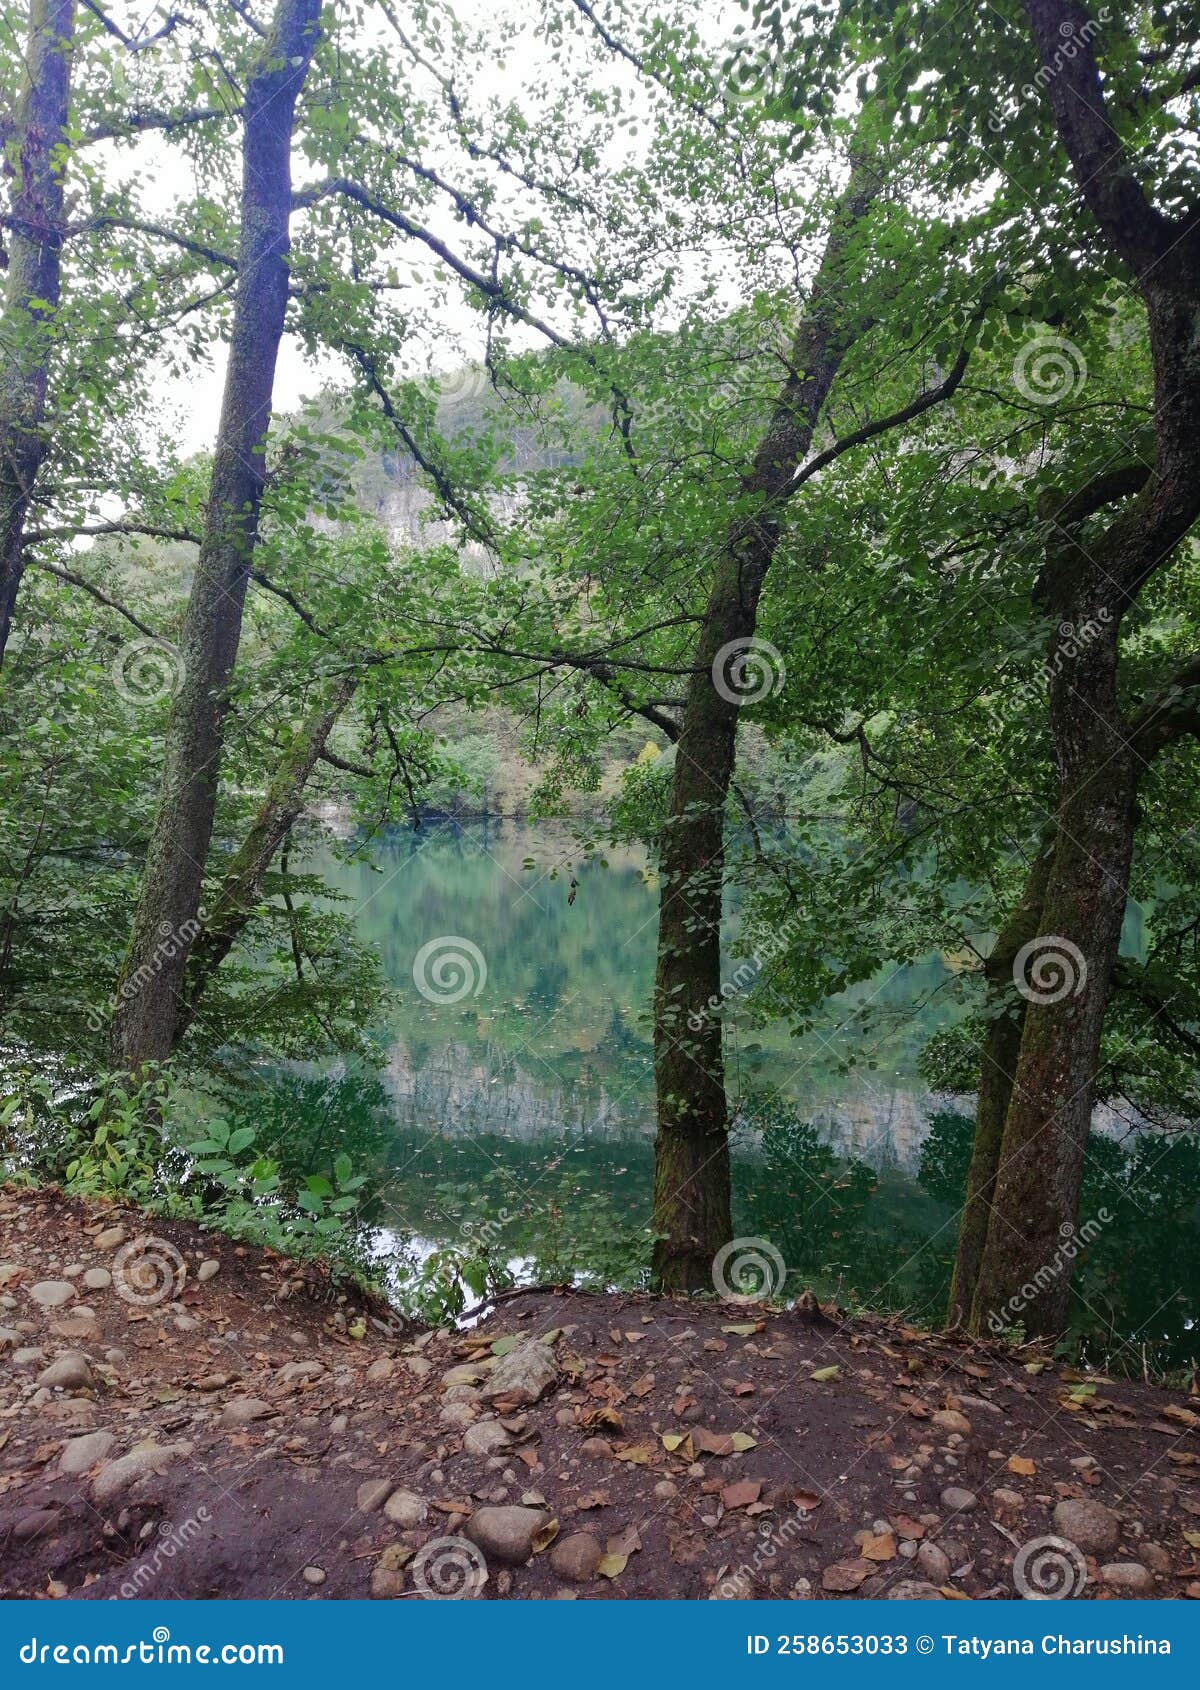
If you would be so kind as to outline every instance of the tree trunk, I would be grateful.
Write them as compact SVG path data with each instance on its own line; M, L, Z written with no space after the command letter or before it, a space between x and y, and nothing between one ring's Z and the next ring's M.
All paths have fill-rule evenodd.
M733 779L740 705L782 682L779 653L753 645L760 596L779 538L783 506L857 324L846 269L846 244L879 188L871 172L856 166L833 220L810 299L792 348L790 377L775 402L770 425L739 488L735 518L715 568L678 735L668 813L660 842L660 907L654 1009L654 1042L657 1112L653 1223L657 1237L653 1259L654 1279L668 1290L692 1290L712 1286L713 1257L731 1235L729 1147L720 1011L720 931L723 897L725 810Z
M969 1317L987 1232L1004 1128L1017 1067L1025 1016L1025 999L1017 992L1013 977L1014 963L1022 947L1037 935L1053 856L1053 836L1042 841L1030 869L1022 895L998 935L984 967L987 991L986 1012L987 1026L981 1046L981 1064L973 1148L960 1224L947 1321L952 1327L966 1324Z
M177 1019L176 1044L196 1018L199 1001L206 986L243 931L255 907L264 875L301 812L308 781L332 730L357 688L358 675L348 672L339 678L328 702L317 706L298 730L273 779L258 814L225 873L211 911L206 914L191 951L185 982L185 1001Z
M0 354L4 358L0 380L0 665L4 657L24 567L24 528L35 481L48 450L45 424L49 368L60 289L64 173L67 153L70 59L75 19L74 0L32 0L23 83L8 151L13 163L8 240L9 266L0 331Z
M1136 766L1116 697L1118 632L1113 625L1050 683L1051 723L1060 770L1060 798L1054 853L1037 933L1018 988L1028 1001L969 1324L976 1333L1021 1323L1030 1335L1057 1335L1066 1325L1074 1255L1073 1234L1094 1102L1103 1028L1124 916L1136 821Z
M239 269L227 372L202 542L181 638L182 678L168 729L162 790L148 848L140 899L118 989L119 1004L110 1033L111 1061L131 1074L170 1055L183 1002L183 984L213 826L229 688L239 645L245 595L257 537L276 360L284 326L289 281L290 157L295 105L315 51L320 0L279 0L269 36L246 83Z

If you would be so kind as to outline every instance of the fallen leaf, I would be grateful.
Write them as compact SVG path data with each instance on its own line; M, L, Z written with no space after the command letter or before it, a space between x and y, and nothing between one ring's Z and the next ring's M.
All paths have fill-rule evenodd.
M1185 1531L1182 1535L1189 1546L1195 1549L1200 1549L1200 1532L1189 1532Z
M642 1443L623 1446L613 1451L614 1459L637 1465L649 1465L655 1452L653 1444Z
M1163 1416L1177 1421L1187 1427L1193 1427L1200 1424L1200 1416L1190 1410L1178 1405L1167 1405L1160 1410Z
M610 1505L610 1493L600 1488L579 1495L577 1506L580 1511L585 1511Z
M891 1523L898 1537L906 1541L920 1541L925 1535L925 1526L907 1514L901 1514L891 1518Z
M792 1499L794 1505L802 1512L811 1512L822 1505L823 1498L814 1492L803 1490L793 1494Z
M811 1381L822 1383L830 1382L840 1379L841 1375L840 1365L835 1364L813 1371L810 1375Z
M881 1562L894 1559L897 1553L896 1539L891 1532L877 1534L867 1533L861 1545L861 1556L867 1560Z
M634 1344L640 1342L647 1337L647 1333L643 1331L626 1331L625 1336L627 1343Z
M643 1376L633 1383L630 1389L633 1395L640 1398L650 1393L654 1386L655 1379L652 1373Z
M765 1320L751 1323L723 1324L720 1329L722 1333L740 1336L751 1336L765 1329Z
M722 1502L728 1511L746 1507L758 1501L762 1490L761 1481L745 1479L724 1486L721 1491Z
M597 1574L603 1578L613 1579L623 1572L628 1562L628 1556L623 1554L607 1553L600 1558L596 1568Z
M536 1531L531 1541L533 1554L540 1554L554 1541L559 1532L559 1521L555 1518L548 1521Z
M755 1438L743 1432L736 1432L731 1435L731 1442L734 1452L742 1453L758 1446Z
M829 1566L824 1571L822 1577L822 1586L826 1591L841 1592L850 1592L856 1590L875 1569L870 1561L860 1559L846 1561Z

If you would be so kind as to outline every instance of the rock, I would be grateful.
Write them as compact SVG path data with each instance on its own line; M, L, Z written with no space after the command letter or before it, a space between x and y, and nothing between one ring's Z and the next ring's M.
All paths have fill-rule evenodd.
M1056 1534L1069 1540L1086 1554L1099 1554L1113 1549L1119 1540L1120 1528L1118 1519L1108 1508L1091 1499L1069 1499L1058 1503L1053 1512L1053 1529Z
M946 1600L939 1587L927 1582L914 1580L902 1580L886 1592L886 1600Z
M119 1225L104 1230L94 1238L95 1248L102 1250L113 1250L125 1241L126 1235L125 1229Z
M103 1466L92 1482L92 1498L99 1506L104 1506L131 1488L136 1482L150 1474L163 1472L176 1461L190 1455L193 1447L189 1441L162 1445L144 1445Z
M59 1516L54 1509L36 1509L17 1519L12 1529L14 1539L25 1540L41 1535L55 1527Z
M365 1384L377 1384L385 1382L390 1379L394 1371L394 1362L391 1357L383 1356L375 1360L366 1371L365 1378Z
M324 1569L311 1565L302 1569L302 1576L305 1582L312 1586L320 1586L326 1581L327 1575Z
M12 1327L0 1327L0 1355L9 1349L18 1346L22 1334Z
M1024 1511L1026 1504L1026 1499L1022 1494L1004 1487L998 1487L992 1494L991 1500L1001 1517L1011 1517Z
M319 1377L324 1374L326 1370L323 1363L315 1359L307 1359L286 1363L277 1371L276 1378L279 1383L288 1385Z
M940 1544L949 1561L952 1572L965 1564L969 1558L969 1550L966 1544L961 1540L950 1538L941 1538Z
M463 1449L465 1453L479 1457L491 1456L508 1447L512 1439L496 1419L485 1419L467 1427L463 1435Z
M39 1346L26 1346L14 1351L11 1359L14 1366L24 1366L45 1360L45 1350Z
M487 1560L516 1565L525 1563L532 1553L533 1539L542 1528L550 1523L552 1516L544 1510L515 1505L483 1507L477 1510L463 1529L463 1533L482 1550Z
M443 1395L443 1403L468 1403L478 1407L481 1400L480 1394L477 1388L466 1385L456 1385L447 1388Z
M941 1493L941 1502L943 1507L955 1513L973 1511L978 1505L978 1497L971 1491L959 1486L947 1486Z
M112 1277L109 1270L101 1267L94 1267L86 1270L83 1276L84 1285L90 1290L96 1291L106 1289L111 1285Z
M373 1599L394 1599L403 1595L404 1583L404 1576L401 1570L380 1565L376 1565L372 1572L370 1586L370 1594Z
M946 1582L951 1572L951 1564L949 1558L943 1549L933 1542L926 1541L919 1544L916 1554L917 1565L932 1583L940 1585Z
M212 1258L202 1260L197 1271L197 1280L200 1284L211 1280L219 1271L221 1262Z
M590 1581L595 1573L603 1552L599 1541L588 1532L576 1532L555 1542L549 1553L550 1565L557 1576L571 1583L581 1584Z
M1155 1573L1170 1574L1173 1570L1172 1557L1165 1547L1153 1541L1147 1541L1140 1546L1137 1552L1142 1562Z
M656 1499L663 1501L668 1500L677 1494L677 1487L674 1482L667 1478L655 1484L653 1493Z
M66 1280L50 1280L36 1283L30 1289L29 1294L32 1300L42 1308L48 1310L58 1308L71 1301L76 1297L75 1287Z
M356 1494L356 1508L361 1513L371 1513L380 1508L394 1489L394 1482L389 1479L369 1479L359 1485Z
M612 1457L612 1447L608 1440L601 1437L590 1437L580 1446L581 1454L590 1458L606 1459Z
M535 1340L522 1343L501 1358L483 1387L482 1394L485 1399L510 1398L519 1404L532 1404L557 1382L557 1367L551 1347Z
M1154 1587L1154 1580L1151 1571L1139 1562L1124 1562L1103 1565L1100 1570L1100 1576L1103 1583L1126 1596L1140 1596L1152 1594Z
M971 1423L965 1416L954 1410L941 1410L932 1415L930 1421L931 1426L949 1433L968 1434L971 1429Z
M98 1430L70 1440L64 1447L57 1465L57 1472L61 1475L79 1476L88 1472L101 1461L107 1459L116 1442L114 1434L106 1430Z
M67 1352L49 1365L38 1377L38 1384L42 1386L72 1390L88 1389L93 1383L93 1376L87 1358L77 1352Z
M444 1405L439 1412L439 1420L442 1425L455 1429L466 1429L477 1419L478 1411L472 1404L463 1402L451 1402Z
M453 1366L443 1374L441 1383L443 1390L460 1385L476 1386L486 1377L485 1370L473 1363ZM411 1358L408 1364L412 1366Z
M404 1488L400 1488L393 1491L384 1505L384 1513L389 1520L403 1529L413 1528L423 1523L427 1517L428 1509L425 1500L415 1492Z
M432 1371L432 1363L422 1356L406 1356L404 1359L406 1368L418 1380L426 1378Z
M219 1424L223 1426L241 1426L272 1415L277 1412L271 1405L261 1399L250 1397L231 1398L225 1405L220 1416Z
M52 1336L70 1341L77 1341L83 1339L95 1339L98 1334L96 1318L92 1311L84 1306L69 1312L64 1318L51 1322L49 1329Z

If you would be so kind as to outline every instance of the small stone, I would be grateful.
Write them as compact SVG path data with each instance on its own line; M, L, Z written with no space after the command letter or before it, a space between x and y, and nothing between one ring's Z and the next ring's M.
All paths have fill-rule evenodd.
M463 1402L451 1402L444 1405L439 1413L439 1420L441 1424L454 1429L464 1429L470 1426L477 1417L478 1411L472 1404Z
M327 1575L324 1569L314 1565L304 1567L302 1571L302 1576L305 1582L314 1587L322 1585L326 1581Z
M533 1540L539 1530L550 1522L552 1516L544 1510L513 1505L484 1507L477 1510L463 1529L464 1534L483 1551L488 1560L515 1565L524 1563L531 1556Z
M18 1346L22 1334L14 1328L6 1327L0 1327L0 1354L5 1353L8 1349Z
M1026 1505L1026 1498L1020 1493L1004 1487L999 1487L992 1492L992 1501L998 1513L1002 1516L1011 1516L1023 1512Z
M941 1503L945 1508L954 1512L968 1512L974 1510L978 1505L978 1499L975 1493L962 1487L956 1486L948 1486L941 1492Z
M601 1437L590 1437L584 1441L580 1448L581 1454L590 1458L606 1459L612 1457L612 1447L608 1440Z
M94 1238L95 1248L102 1250L113 1250L125 1241L126 1235L125 1229L121 1226L115 1226L104 1230Z
M12 1529L12 1534L15 1539L26 1540L43 1534L51 1530L57 1523L58 1513L51 1509L37 1509L26 1514L18 1519Z
M428 1509L425 1500L416 1493L407 1489L401 1488L392 1492L384 1506L384 1512L387 1518L403 1529L413 1528L423 1523L427 1517Z
M219 1272L220 1262L212 1257L202 1261L197 1270L197 1280L200 1284L210 1280Z
M404 1363L409 1372L418 1380L428 1377L432 1370L432 1364L428 1359L418 1356L405 1356Z
M1100 1503L1087 1498L1064 1500L1055 1507L1053 1514L1053 1527L1056 1534L1069 1540L1086 1554L1100 1554L1114 1548L1119 1540L1120 1526L1116 1515Z
M276 1373L276 1380L282 1384L292 1384L320 1377L326 1372L324 1364L314 1358L286 1363Z
M29 1295L33 1301L46 1310L58 1308L71 1301L76 1297L75 1287L65 1280L50 1280L36 1283L30 1289Z
M376 1359L367 1370L365 1377L365 1383L370 1384L384 1383L390 1379L394 1371L395 1364L392 1358L387 1356L383 1356Z
M599 1541L588 1532L578 1532L569 1535L555 1542L549 1553L550 1565L557 1576L571 1583L581 1584L590 1581L595 1573L603 1552Z
M45 1350L39 1346L25 1346L13 1351L12 1362L14 1366L25 1366L45 1360Z
M482 1392L485 1399L509 1398L520 1404L533 1404L557 1382L557 1368L552 1347L537 1340L528 1340L517 1346L501 1358L485 1383Z
M930 1424L946 1432L967 1435L971 1429L971 1423L965 1416L954 1410L941 1410L931 1416Z
M573 1428L576 1424L575 1411L569 1408L563 1407L555 1411L555 1424L562 1428Z
M376 1565L371 1574L370 1593L373 1599L394 1599L403 1595L404 1577L402 1570Z
M257 1398L249 1397L232 1398L225 1405L221 1414L219 1423L223 1426L241 1426L272 1415L276 1412L269 1403Z
M38 1377L38 1384L45 1387L72 1390L88 1389L93 1383L93 1376L87 1358L77 1352L68 1352L51 1363Z
M1150 1570L1139 1562L1124 1562L1103 1565L1100 1570L1100 1576L1103 1583L1127 1596L1139 1596L1152 1594L1155 1581Z
M86 1270L83 1276L84 1285L90 1290L97 1291L108 1288L111 1284L111 1274L109 1270L101 1267L94 1267Z
M935 1543L924 1541L917 1546L916 1560L918 1566L931 1582L939 1586L947 1581L951 1571L950 1561L944 1550Z
M655 1484L653 1493L656 1499L665 1501L677 1495L677 1487L674 1482L667 1478Z
M103 1466L92 1482L92 1497L99 1506L104 1506L129 1489L139 1480L151 1473L163 1472L176 1461L190 1454L192 1449L190 1441L163 1445L145 1445Z
M914 1580L902 1580L886 1592L886 1600L945 1600L942 1591L932 1583Z
M57 1472L61 1475L79 1476L88 1472L101 1461L106 1460L116 1442L115 1436L107 1430L98 1430L68 1441L62 1452L57 1465Z
M1137 1552L1143 1563L1155 1573L1170 1574L1173 1570L1172 1557L1165 1547L1155 1541L1147 1541L1140 1545Z
M468 1454L479 1457L492 1456L509 1445L511 1440L509 1435L496 1419L485 1419L467 1427L463 1435L463 1450Z
M393 1481L389 1479L369 1479L359 1485L356 1494L356 1508L361 1513L370 1513L379 1509L387 1499L394 1487Z
M94 1313L85 1307L71 1310L64 1318L51 1322L49 1329L52 1336L70 1341L96 1339L98 1330Z

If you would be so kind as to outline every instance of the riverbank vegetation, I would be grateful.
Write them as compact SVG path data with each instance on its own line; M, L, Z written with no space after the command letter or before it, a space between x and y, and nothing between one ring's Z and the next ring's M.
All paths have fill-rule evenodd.
M844 1293L849 1262L890 1300L977 1335L1063 1339L1112 1367L1195 1363L1200 952L1197 889L1200 584L1200 53L1189 8L1007 0L980 17L859 0L789 7L536 0L507 7L208 3L136 21L129 7L32 0L0 43L6 87L5 297L0 322L0 976L6 1173L205 1222L297 1256L333 1255L436 1317L523 1274L687 1292ZM386 1101L366 1108L394 982L339 876L375 840L474 810L568 828L566 909L609 853L636 853L658 904L646 1052L654 1077L654 1138L629 1205L562 1175L441 1192L457 1237L388 1265L378 1254ZM884 986L936 956L937 1023L907 1005L926 1082L942 1103L919 1174L931 1218L904 1267L872 1263L877 1172L829 1154L791 1097L736 1098L730 1069L750 1036L800 1041L842 1004L838 1061L874 1063ZM424 1004L485 1014L503 928L392 935ZM263 1079L317 1075L322 1099L272 1117ZM1154 1235L1155 1272L1130 1267L1136 1235ZM620 975L623 933L590 966Z

